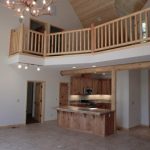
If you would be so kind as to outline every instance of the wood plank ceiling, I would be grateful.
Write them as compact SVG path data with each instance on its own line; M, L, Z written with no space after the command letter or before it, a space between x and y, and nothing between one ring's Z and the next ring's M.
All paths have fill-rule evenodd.
M105 22L109 21L121 16L126 15L139 10L142 9L147 0L128 0L130 1L124 0L69 0L71 4L79 18L84 27L88 27L93 23L96 25L101 24Z

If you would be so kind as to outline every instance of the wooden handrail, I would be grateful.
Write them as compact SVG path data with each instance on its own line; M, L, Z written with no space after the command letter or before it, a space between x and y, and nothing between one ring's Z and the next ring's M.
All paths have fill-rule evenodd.
M150 39L150 8L148 8L137 12L108 22L97 26L92 25L91 28L87 28L69 31L65 31L56 33L42 33L30 30L22 26L18 29L11 31L10 48L10 55L17 53L28 53L36 55L45 56L61 55L74 54L89 53L102 51L111 49L125 46L138 44L144 42L148 42Z

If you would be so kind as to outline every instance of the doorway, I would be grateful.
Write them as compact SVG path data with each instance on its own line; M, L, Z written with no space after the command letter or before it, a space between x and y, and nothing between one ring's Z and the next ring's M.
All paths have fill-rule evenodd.
M43 107L42 107L44 102L43 93L44 93L43 88L44 90L44 83L42 82L29 81L27 84L27 98L26 115L26 124L39 123L41 123L43 119L42 116L43 118Z

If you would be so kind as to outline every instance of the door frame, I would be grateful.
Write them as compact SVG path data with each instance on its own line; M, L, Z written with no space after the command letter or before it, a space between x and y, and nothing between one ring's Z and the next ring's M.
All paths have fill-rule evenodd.
M27 80L26 87L26 102L25 115L25 123L26 125L26 121L27 117L26 118L27 110L27 99L28 97L27 96L28 84L29 82L40 83L38 82L42 83L42 102L41 106L42 104L41 108L42 106L41 111L41 122L38 123L43 123L45 120L45 93L46 85L46 81L34 80Z

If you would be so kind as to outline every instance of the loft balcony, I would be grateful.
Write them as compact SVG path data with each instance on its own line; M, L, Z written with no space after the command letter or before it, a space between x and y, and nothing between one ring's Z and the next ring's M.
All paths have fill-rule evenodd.
M91 28L87 28L76 30L62 32L50 34L46 32L42 33L30 30L22 25L19 28L11 30L9 55L20 54L27 54L39 56L44 57L58 56L62 55L85 54L96 53L104 51L113 50L117 48L127 47L128 46L140 44L144 44L150 41L150 8L143 10L121 18L116 19L112 21L96 26L91 25Z

